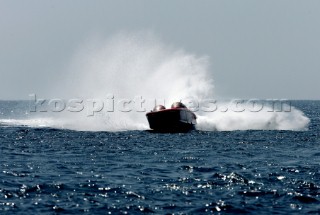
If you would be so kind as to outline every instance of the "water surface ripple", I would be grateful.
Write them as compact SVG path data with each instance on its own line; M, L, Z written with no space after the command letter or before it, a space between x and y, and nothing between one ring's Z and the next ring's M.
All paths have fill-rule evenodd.
M171 214L251 213L267 214L274 213L282 214L295 213L320 213L320 196L319 106L320 102L301 101L296 104L312 120L308 131L243 131L211 132L195 131L184 134L162 134L145 131L105 132L84 132L46 128L33 128L17 126L0 125L0 214L52 214L56 213L75 214L86 212L92 214L140 214L144 213Z

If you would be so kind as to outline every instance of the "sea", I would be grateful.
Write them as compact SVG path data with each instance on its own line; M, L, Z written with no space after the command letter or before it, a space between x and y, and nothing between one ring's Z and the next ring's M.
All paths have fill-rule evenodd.
M63 126L54 122L47 123L45 118L30 116L28 102L24 101L0 101L0 214L320 214L320 101L302 101L291 101L292 106L310 121L303 128L294 126L303 118L278 118L284 126L250 127L253 118L248 119L243 128L243 117L234 118L230 121L229 116L225 117L229 123L219 127L224 120L223 114L219 114L219 122L207 129L202 128L186 133L157 133L141 127L117 130L109 130L110 126L98 129L89 129L82 127ZM74 123L85 125L85 121Z
M64 67L52 65L56 75L49 81L43 81L40 77L30 82L21 83L21 89L29 89L28 97L18 94L16 90L8 89L8 99L17 96L25 100L0 100L0 214L240 214L320 214L320 149L319 145L320 121L320 101L273 99L262 100L253 98L244 100L237 98L239 89L226 81L216 84L215 75L221 73L209 56L192 52L163 41L154 33L147 31L121 32L107 38L95 37L80 43ZM182 101L197 117L197 129L187 133L158 133L150 131L146 115L156 105L163 105L169 108L172 102ZM269 90L270 84L247 93L246 98ZM244 83L250 85L251 79Z

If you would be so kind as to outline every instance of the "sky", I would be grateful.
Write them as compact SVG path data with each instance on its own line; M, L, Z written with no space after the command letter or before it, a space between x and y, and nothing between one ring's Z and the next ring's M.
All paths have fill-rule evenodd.
M131 1L121 0L108 1L104 0L66 0L62 1L34 0L25 1L19 0L0 0L0 99L28 99L30 93L42 92L45 98L47 86L54 84L53 80L63 76L65 70L81 45L93 35L111 36L120 31L131 31L150 30L160 37L164 42L200 56L208 56L210 60L210 72L213 76L216 93L223 98L248 98L308 99L320 99L320 81L320 0L248 0L236 1L214 0L176 0L172 1L138 0Z

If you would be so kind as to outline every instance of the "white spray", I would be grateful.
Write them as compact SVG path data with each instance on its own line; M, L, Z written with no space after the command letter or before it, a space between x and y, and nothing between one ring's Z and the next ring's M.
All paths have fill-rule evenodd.
M107 39L96 38L88 43L84 44L74 57L58 88L52 89L52 97L75 98L84 99L84 111L73 113L66 111L52 114L50 119L44 119L50 127L54 127L81 130L108 131L148 129L148 123L145 114L155 104L149 101L157 100L160 104L164 99L168 107L172 102L187 98L193 98L199 100L214 98L213 79L213 74L209 69L209 59L206 55L200 57L166 45L150 32L126 33L119 34ZM302 112L292 107L290 112L231 112L224 112L218 111L210 113L198 112L198 130L246 130L250 129L283 130L303 130L307 128L309 120ZM146 111L138 110L131 102L131 111L120 111L118 104L122 99L133 99L140 96L147 101L143 104ZM85 102L92 99L101 101L105 104L100 111L89 117L86 111L87 105L92 103ZM113 112L107 110L111 103L115 104ZM109 99L113 96L113 100Z

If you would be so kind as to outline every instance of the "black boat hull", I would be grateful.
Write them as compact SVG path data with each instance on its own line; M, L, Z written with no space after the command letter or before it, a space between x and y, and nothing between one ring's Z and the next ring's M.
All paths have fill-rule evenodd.
M186 108L177 108L173 109L167 109L159 111L154 112L150 112L146 114L151 129L155 131L164 132L186 132L195 129L196 122L196 118L195 114L188 109Z

